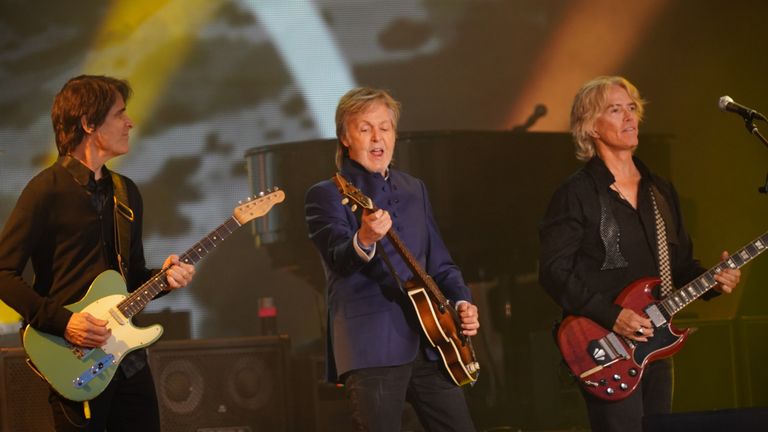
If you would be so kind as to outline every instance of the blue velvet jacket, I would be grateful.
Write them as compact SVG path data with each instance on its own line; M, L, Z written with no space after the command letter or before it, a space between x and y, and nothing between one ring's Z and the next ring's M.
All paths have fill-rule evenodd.
M321 254L326 276L328 316L327 330L328 380L333 381L346 372L357 369L405 364L415 359L418 352L421 329L411 303L399 287L380 255L386 252L401 280L411 279L411 272L386 238L380 242L375 257L368 263L358 255L353 246L353 238L359 227L359 219L348 206L341 205L342 196L331 180L325 180L311 187L306 194L305 213L310 237ZM387 180L379 174L369 172L355 161L345 158L341 171L342 175L374 201L375 205L390 212L393 223L392 227L418 261L432 277L448 299L454 302L461 300L470 301L470 293L458 268L451 259L433 218L431 206L423 182L405 173L390 168ZM427 352L429 358L436 359L437 353Z

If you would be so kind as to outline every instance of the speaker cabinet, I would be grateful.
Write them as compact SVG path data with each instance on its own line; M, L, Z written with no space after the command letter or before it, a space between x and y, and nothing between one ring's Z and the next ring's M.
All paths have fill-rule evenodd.
M290 376L288 358L290 341L287 336L271 336L225 339L158 342L149 349L149 357L157 392L162 432L226 431L231 432L276 431L292 431Z
M33 371L26 363L26 355L22 348L5 348L0 350L0 431L7 432L34 431L39 432L54 431L50 406L48 402L49 388L46 382Z

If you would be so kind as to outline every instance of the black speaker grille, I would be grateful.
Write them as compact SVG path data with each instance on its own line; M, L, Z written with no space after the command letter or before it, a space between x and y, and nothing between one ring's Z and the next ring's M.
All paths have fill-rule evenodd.
M290 431L290 392L287 356L288 340L284 337L258 337L220 340L177 341L157 344L150 348L150 359L157 390L163 432L212 430L223 431Z
M49 389L47 384L33 372L26 362L26 356L21 348L0 349L0 367L2 371L2 378L0 382L0 388L2 395L0 401L0 425L3 431L13 432L30 431L40 432L53 431L53 424L50 406L48 402Z

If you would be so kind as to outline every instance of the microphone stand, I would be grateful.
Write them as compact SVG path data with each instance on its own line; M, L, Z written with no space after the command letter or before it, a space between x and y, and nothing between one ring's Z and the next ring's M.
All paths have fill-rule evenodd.
M745 126L749 133L755 136L768 148L768 141L760 132L757 127L754 123L754 119L752 115L748 116L750 117L745 118ZM758 192L765 194L768 194L768 175L767 173L765 185L758 187Z

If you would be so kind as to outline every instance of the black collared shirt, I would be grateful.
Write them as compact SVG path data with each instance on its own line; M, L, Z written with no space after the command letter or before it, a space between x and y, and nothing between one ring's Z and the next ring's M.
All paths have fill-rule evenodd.
M111 174L106 167L102 168L103 177L97 182L92 171L74 158L64 156L33 178L23 190L0 235L0 298L19 313L26 322L44 332L62 336L72 313L62 307L82 298L92 282L100 273L108 269L118 270L114 244L113 193ZM124 177L129 204L135 215L131 228L131 243L127 287L130 293L151 277L154 271L147 269L143 251L142 234L143 205L138 188L130 179ZM20 276L28 260L32 263L36 278L31 288Z
M642 277L658 277L656 234L655 221L650 189L651 183L656 186L669 208L667 225L669 249L674 285L680 287L705 271L693 257L691 241L682 221L677 193L671 184L651 173L639 159L635 158L635 163L642 175L638 191L637 210L610 188L615 179L602 161L596 156L560 187L554 194L540 228L541 253L539 278L542 285L567 314L586 316L607 329L611 329L621 309L614 301L625 287ZM627 265L605 269L606 247L600 232L601 214L600 194L607 197L608 210L612 212L619 229L619 249Z

